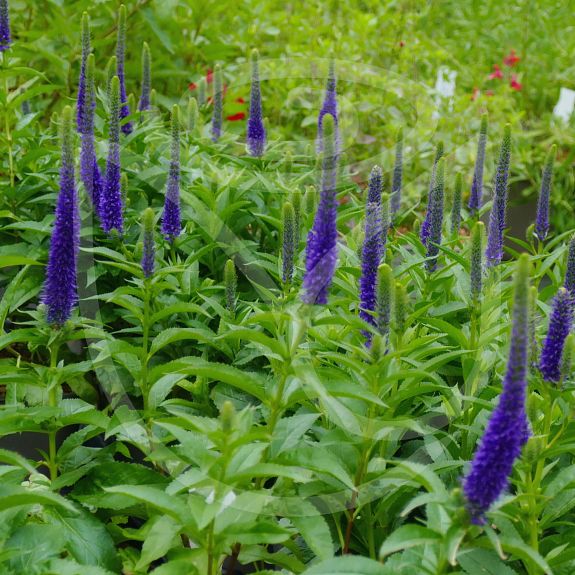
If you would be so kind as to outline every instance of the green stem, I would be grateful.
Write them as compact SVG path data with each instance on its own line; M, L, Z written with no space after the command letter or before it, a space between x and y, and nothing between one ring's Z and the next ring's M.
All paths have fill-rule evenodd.
M146 418L148 417L149 402L148 395L148 363L150 320L150 301L151 297L150 280L146 279L144 282L144 305L142 327L143 332L141 356L141 381L140 383L143 402L144 413Z
M4 117L5 121L5 128L9 166L10 182L11 187L13 190L15 183L15 174L13 156L13 143L10 125L10 121L8 103L8 96L9 92L8 77L6 76L4 80L4 85L6 101ZM3 55L2 60L2 68L6 70L6 62L7 56Z
M53 429L48 433L49 451L49 459L48 464L51 481L55 481L58 475L56 438L57 430ZM48 398L48 403L50 407L58 407L58 390L56 382L50 381L49 383ZM58 364L59 343L55 343L50 348L50 372L51 378Z

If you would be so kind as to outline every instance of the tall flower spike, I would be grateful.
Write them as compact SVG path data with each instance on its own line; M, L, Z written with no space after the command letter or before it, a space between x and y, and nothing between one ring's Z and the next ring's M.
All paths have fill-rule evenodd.
M116 53L117 63L116 74L119 79L120 84L121 120L123 120L130 115L130 109L128 103L125 84L125 62L126 40L126 23L127 15L125 6L121 4L119 12L117 34L117 46ZM131 133L133 129L131 123L125 122L122 126L122 132L127 135Z
M394 287L394 278L392 268L386 264L379 265L377 277L377 314L376 323L378 332L383 336L387 336L389 332L390 326L391 310Z
M0 52L4 51L8 49L12 43L9 13L8 0L0 0Z
M463 484L468 509L473 523L482 525L485 521L484 515L506 489L513 465L529 435L525 404L527 377L529 302L529 278L530 268L528 255L524 254L519 259L515 281L515 289L513 307L513 324L507 368L498 405L493 411Z
M537 311L538 289L535 285L530 288L530 307L529 330L529 366L533 372L538 371L539 366L538 351L538 343L536 333L538 320Z
M508 123L504 130L503 140L501 145L494 183L494 197L489 219L488 238L486 257L489 266L493 266L497 265L501 262L503 255L503 235L506 224L507 192L508 184L508 178L511 153L511 129Z
M293 207L294 213L294 250L297 255L299 244L301 224L302 200L302 194L300 190L295 190L291 195L291 203Z
M293 278L294 266L295 242L295 214L294 209L291 203L285 202L283 207L282 216L282 279L285 284L290 284Z
M470 277L470 283L472 300L475 302L480 298L482 290L482 278L483 272L482 259L484 228L484 223L479 221L474 226L472 230L471 241Z
M262 155L264 151L266 143L266 132L263 121L262 114L262 109L261 92L259 74L259 56L257 50L253 50L251 56L251 84L249 117L247 125L247 147L250 155L258 157Z
M556 145L553 145L547 155L542 175L542 181L538 201L535 228L536 234L540 241L545 241L549 230L549 217L550 199L553 174L553 168L556 155Z
M428 239L430 234L431 216L433 201L433 194L435 187L435 181L438 161L443 157L444 151L443 142L440 141L437 146L430 179L426 214L420 230L420 238L423 244L427 246Z
M104 187L100 200L99 214L103 230L109 234L114 230L121 235L123 231L123 207L121 193L120 139L120 79L116 76L112 80L111 87L109 121L109 146Z
M444 205L444 183L445 179L444 170L444 158L441 158L437 165L434 189L432 195L432 203L430 209L430 214L429 235L427 243L427 260L425 264L428 273L435 271L442 237L442 232Z
M563 353L561 369L561 383L565 383L565 382L570 380L573 366L573 362L575 350L575 334L570 334L566 339L564 348Z
M482 205L483 185L483 179L485 159L485 155L488 127L488 119L486 114L484 114L481 119L480 131L473 179L469 203L469 208L472 214L476 214L480 209Z
M114 54L109 60L106 66L105 74L106 80L106 89L107 99L109 103L111 99L111 86L113 78L116 74L117 64L117 58Z
M212 141L217 142L221 136L223 121L223 99L224 95L223 88L223 80L221 66L218 64L215 69L213 85L213 110L211 131L212 133Z
M86 97L87 85L87 63L91 50L90 25L90 21L88 13L84 11L82 18L82 27L81 38L82 50L77 102L77 129L79 133L84 133L85 127L84 115L87 105L92 105L91 99L88 96L88 102Z
M453 196L451 215L451 232L453 236L458 236L460 231L461 223L462 192L463 182L461 174L459 172L456 177Z
M142 79L141 94L138 107L140 112L149 110L151 106L151 55L149 45L144 41L142 52Z
M155 252L154 229L154 212L152 208L147 208L144 212L142 217L143 237L143 249L141 265L144 276L147 279L153 276L155 264Z
M337 83L335 69L335 62L333 58L330 61L325 94L323 104L318 117L318 133L317 148L320 153L324 148L324 119L326 115L332 115L334 122L334 132L335 136L336 154L338 151L339 140L338 133L338 117L337 94Z
M77 289L77 261L80 238L80 223L77 194L74 173L74 148L73 115L72 108L68 106L64 110L62 117L62 152L60 174L60 187L55 214L55 220L51 238L44 290L42 301L47 306L47 320L51 325L62 326L70 317L72 311L78 300Z
M568 250L567 264L565 278L564 287L575 297L575 235L573 235L570 240Z
M323 119L324 141L324 146L322 166L322 178L319 205L316 211L313 226L308 235L306 249L306 269L303 284L302 300L308 304L327 304L328 290L335 272L337 259L337 202L336 198L337 164L335 121L333 116L327 114Z
M237 281L237 277L235 265L233 259L228 259L225 265L224 272L225 296L227 309L234 314L236 303Z
M78 118L81 118L82 123L79 129L81 133L80 174L86 191L98 216L104 182L97 161L95 152L94 133L94 112L96 103L95 86L95 58L92 53L87 58L85 77L84 96L82 101L78 101Z
M401 206L402 181L403 177L403 129L399 128L396 138L395 161L393 173L391 204L391 212L394 216L398 212Z
M360 317L369 324L376 326L377 322L373 314L376 307L376 300L377 274L381 259L383 247L382 240L381 206L382 173L380 167L376 166L371 171L369 181L368 196L366 208L365 231L361 262L360 293Z
M561 377L561 364L564 345L571 328L573 316L573 302L572 295L564 288L560 288L554 300L549 325L548 332L541 351L540 370L545 381L549 382L558 383Z
M395 295L394 316L395 332L400 335L405 332L407 324L407 316L408 298L406 288L402 282L396 282L395 287Z
M180 235L181 231L180 198L180 138L179 107L175 104L172 109L171 128L172 132L171 137L171 157L167 188L162 223L162 233L168 241L173 242L176 237Z
M199 106L205 106L207 99L207 86L206 79L203 77L199 79L198 84L198 102Z

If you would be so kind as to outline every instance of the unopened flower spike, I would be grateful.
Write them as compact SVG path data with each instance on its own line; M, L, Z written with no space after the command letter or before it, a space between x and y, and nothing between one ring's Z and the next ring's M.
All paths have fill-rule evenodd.
M556 145L553 145L549 151L543 168L541 186L538 201L535 228L535 232L539 240L544 241L546 238L550 228L549 219L550 200L552 185L554 163L556 155Z
M61 326L69 319L78 299L77 276L77 262L80 239L80 219L78 207L78 200L75 180L73 114L71 107L67 106L62 115L62 125L61 134L62 146L60 176L60 187L55 214L55 219L51 239L42 301L45 305L47 310L47 322L55 326Z
M444 147L443 142L439 141L437 145L429 185L426 214L420 230L420 238L423 244L426 246L430 235L431 216L433 201L433 195L435 187L435 181L438 161L444 156Z
M494 196L489 219L488 238L486 253L486 258L488 266L493 266L497 265L501 262L503 255L503 236L506 223L507 197L509 172L511 152L511 128L509 124L505 126L504 134L500 150L494 183Z
M472 229L471 242L470 282L472 299L476 301L480 298L482 290L483 276L483 269L482 260L484 230L485 228L483 222L477 222Z
M391 311L395 282L392 269L388 264L379 265L377 279L377 305L376 324L378 332L383 336L389 335L391 316Z
M117 34L116 62L117 66L116 70L116 74L119 79L120 86L121 120L123 120L130 115L130 110L127 97L125 82L125 60L127 15L125 6L121 4L119 12ZM122 125L122 132L127 135L131 133L133 129L130 122L124 122Z
M488 127L488 118L486 114L484 114L481 119L480 131L479 136L473 179L469 203L470 212L474 215L481 209L483 201L483 180Z
M141 264L144 277L147 279L153 275L155 266L155 252L154 229L154 212L152 208L147 208L144 212L142 217L143 237L143 250Z
M213 110L211 131L212 135L212 141L217 142L221 136L223 121L223 98L224 96L222 71L220 65L217 65L215 69L213 85Z
M296 226L294 209L291 203L285 202L283 207L282 216L282 280L284 284L290 284L293 278L294 268L295 246L295 230Z
M427 250L425 266L428 273L435 271L442 238L442 230L444 210L444 187L445 177L444 158L441 158L438 162L434 180L435 184L432 195L432 203L430 207L429 231L427 243Z
M77 129L79 133L83 133L83 131L86 127L84 116L87 106L92 106L92 99L87 95L87 68L88 58L91 52L90 21L88 13L84 12L82 18L82 23L81 42L82 48L77 101ZM93 103L95 105L95 100Z
M461 223L462 195L463 181L462 176L459 172L456 177L453 193L451 215L451 232L453 236L457 237L460 231Z
M395 160L393 174L391 195L391 212L394 216L398 212L401 206L402 183L403 177L403 129L399 128L396 138Z
M236 303L237 281L237 276L235 264L232 259L228 259L225 265L224 273L225 296L227 309L234 314Z
M142 52L142 77L141 94L138 107L140 112L149 110L151 106L151 55L149 45L144 41Z

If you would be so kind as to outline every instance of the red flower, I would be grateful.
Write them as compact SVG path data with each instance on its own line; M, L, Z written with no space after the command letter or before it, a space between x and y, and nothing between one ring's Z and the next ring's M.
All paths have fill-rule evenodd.
M476 85L473 89L473 92L470 98L473 101L475 101L478 97L480 95L480 91L478 87Z
M494 96L494 91L492 90L486 90L485 93L486 96Z
M501 70L499 65L495 64L493 66L494 71L489 75L489 80L496 79L501 79L503 78L503 74Z
M399 42L399 45L402 49L405 45L405 42L403 40Z
M505 66L512 67L520 61L520 57L517 56L515 50L511 50L510 54L504 58L503 62Z
M245 101L242 97L238 97L236 100L236 103L239 103L244 104L245 102Z
M190 89L188 90L193 90L197 89L197 84L193 82L191 82L188 87Z
M247 115L243 112L238 112L238 113L231 115L226 118L228 121L233 121L231 122L245 120L246 116Z
M208 70L206 76L206 80L208 84L212 82L213 80L213 70L209 69L211 70Z
M513 74L511 79L510 86L513 90L517 91L521 91L522 89L522 84L518 82L516 74Z

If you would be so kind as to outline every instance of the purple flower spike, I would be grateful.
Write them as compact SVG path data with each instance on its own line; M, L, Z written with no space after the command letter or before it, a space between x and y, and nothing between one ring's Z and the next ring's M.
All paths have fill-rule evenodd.
M540 241L545 241L549 230L549 208L553 173L553 169L556 153L556 145L553 145L548 153L543 171L542 178L541 187L538 201L535 228L535 232Z
M442 238L442 230L444 211L444 195L445 179L444 158L440 158L436 167L436 173L434 178L435 184L432 195L432 203L430 207L429 228L429 233L427 241L427 260L425 264L428 273L435 271Z
M303 284L302 300L308 304L327 304L328 290L335 272L337 259L337 228L336 224L337 212L336 187L337 177L337 160L335 136L335 118L328 113L323 120L324 138L324 144L320 201L316 212L313 226L308 235L306 249L306 269Z
M117 35L117 47L116 51L117 65L116 73L119 79L120 84L121 112L121 121L130 115L130 111L127 98L125 83L125 62L126 40L126 22L127 18L125 5L121 5L119 13ZM121 129L124 134L129 135L133 130L131 122L124 122Z
M469 471L463 481L464 492L472 522L480 525L485 522L485 514L507 487L514 461L519 457L522 448L529 436L529 428L525 408L529 338L529 276L530 268L528 255L524 254L519 259L516 276L513 309L513 324L507 368L498 405L493 411L475 454Z
M79 133L84 133L87 127L84 118L84 114L87 113L88 108L92 106L92 101L86 93L87 87L87 62L91 51L90 28L90 22L88 13L84 12L82 19L82 28L81 39L82 49L80 73L78 89L77 106L77 129Z
M112 79L111 90L109 128L109 147L104 187L100 200L99 214L103 230L108 234L115 230L121 235L123 231L123 211L121 187L120 142L120 79L116 76Z
M142 220L143 222L143 250L141 264L143 273L145 278L148 279L153 275L155 264L155 253L154 230L154 213L152 208L147 208L144 212Z
M142 52L142 79L141 94L138 108L140 112L149 110L151 106L151 53L148 44L144 41Z
M217 64L214 72L213 91L213 110L211 130L212 134L212 141L217 142L221 136L223 121L223 101L224 95L222 71L220 65Z
M339 141L338 130L338 117L337 94L337 83L335 71L335 63L333 59L330 59L329 69L325 95L322 107L319 114L318 121L318 133L317 146L318 152L323 152L323 127L324 117L327 115L331 115L334 120L336 155L338 152Z
M74 172L74 148L72 120L73 115L71 107L65 107L62 118L62 156L60 174L60 188L55 215L55 221L51 238L49 256L42 300L47 308L47 320L51 325L62 326L70 317L72 311L78 300L77 289L77 261L80 237L80 222Z
M373 313L376 307L377 275L383 251L383 232L381 218L382 170L376 165L371 172L369 180L368 199L366 207L365 236L362 251L362 256L360 284L360 317L369 324L376 326L376 319ZM370 335L366 334L370 340Z
M171 158L162 224L162 233L168 241L173 242L176 237L180 235L181 231L180 198L180 136L179 113L179 107L174 104L172 112L172 129L171 152Z
M561 379L561 367L563 351L566 339L569 334L571 328L573 316L573 304L572 295L564 288L560 288L554 300L547 336L546 336L541 353L540 367L540 371L545 381L556 383Z
M433 193L435 186L435 180L437 165L444 153L444 149L443 142L439 142L437 146L429 186L427 207L426 211L426 215L420 231L420 238L423 244L426 246L430 234L431 216L431 210L433 203Z
M12 42L10 26L9 9L8 4L8 0L0 0L0 52L7 50L11 46Z
M509 124L505 126L503 140L501 146L494 184L494 192L493 203L490 214L488 232L488 240L486 252L487 265L491 266L497 265L501 262L503 255L503 236L506 223L507 193L511 150L511 129Z
M254 50L251 56L251 76L250 111L247 126L247 147L250 155L258 157L262 155L264 151L266 143L266 131L263 123L262 114L262 109L261 92L259 75L258 52Z
M469 202L469 208L472 214L476 214L480 209L482 205L483 185L483 180L485 157L485 152L487 139L488 123L487 115L483 115L481 121L480 131L473 180Z

